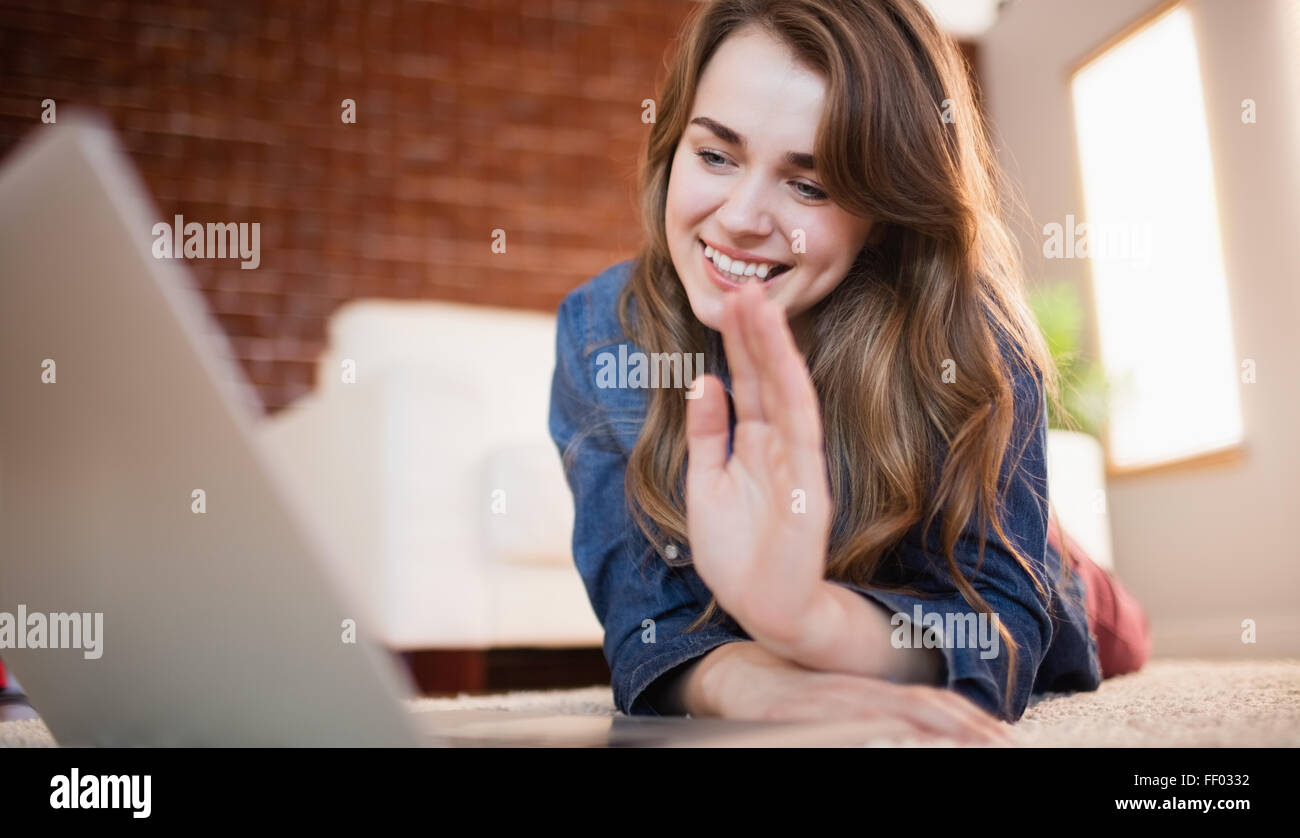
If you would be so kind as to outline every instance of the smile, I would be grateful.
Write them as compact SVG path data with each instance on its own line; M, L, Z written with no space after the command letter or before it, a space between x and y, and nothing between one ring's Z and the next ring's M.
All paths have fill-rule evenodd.
M707 267L716 282L725 287L737 287L748 282L755 281L764 284L771 282L774 278L791 269L790 265L777 262L761 261L750 261L735 259L700 240L700 244Z

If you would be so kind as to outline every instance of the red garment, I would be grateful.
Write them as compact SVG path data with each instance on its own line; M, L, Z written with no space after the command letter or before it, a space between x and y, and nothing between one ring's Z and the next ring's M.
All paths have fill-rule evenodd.
M1085 606L1090 627L1097 642L1102 678L1138 671L1149 659L1151 643L1149 623L1143 607L1120 583L1114 575L1094 562L1059 526L1054 514L1049 518L1048 543L1063 557L1062 537L1068 547L1073 570L1079 573L1085 585Z
M7 683L6 679L5 672L2 661L0 661L0 690L4 689Z

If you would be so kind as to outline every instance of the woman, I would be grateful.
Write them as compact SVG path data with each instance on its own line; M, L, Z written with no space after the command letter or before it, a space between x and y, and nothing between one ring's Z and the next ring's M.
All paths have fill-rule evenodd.
M628 714L682 713L763 719L892 717L920 730L989 741L1003 736L991 715L1016 721L1035 691L1097 688L1102 672L1083 590L1112 581L1097 567L1062 561L1046 498L1046 396L1057 397L1055 369L1024 301L1015 250L1000 216L998 173L958 50L915 0L717 0L689 20L658 102L641 178L645 242L636 259L609 269L570 294L560 307L550 423L575 500L574 557L603 628L616 704ZM638 387L638 376L602 377L596 368L617 349L703 359L708 371L691 389ZM1140 607L1110 587L1127 620L1145 630ZM1145 656L1145 635L1122 636Z

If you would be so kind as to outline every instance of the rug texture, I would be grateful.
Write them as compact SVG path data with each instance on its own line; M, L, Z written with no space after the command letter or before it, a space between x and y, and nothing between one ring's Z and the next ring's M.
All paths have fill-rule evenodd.
M1109 679L1095 692L1036 696L1020 721L1011 728L1018 745L1033 747L1300 747L1300 660L1231 661L1154 660L1139 672ZM487 709L581 715L616 715L611 690L607 685L578 689L510 692L496 695L414 699L407 702L412 710ZM41 720L0 722L0 747L53 747L57 745ZM896 739L857 743L866 745L931 746L957 745L943 740Z

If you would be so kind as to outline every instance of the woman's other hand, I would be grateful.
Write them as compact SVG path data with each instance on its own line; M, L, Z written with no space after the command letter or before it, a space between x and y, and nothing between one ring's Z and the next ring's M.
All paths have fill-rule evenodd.
M949 689L915 685L900 685L875 678L810 670L776 655L756 641L737 641L716 648L683 674L678 688L684 710L694 716L714 716L729 719L767 721L852 721L865 723L851 732L855 737L924 738L946 738L969 744L1005 745L1016 744L1008 726Z

